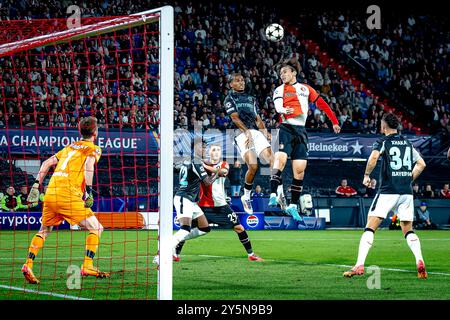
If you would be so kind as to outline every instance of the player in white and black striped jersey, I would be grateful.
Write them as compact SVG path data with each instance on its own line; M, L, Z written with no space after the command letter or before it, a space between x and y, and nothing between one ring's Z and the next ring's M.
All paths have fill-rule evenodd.
M368 253L374 241L374 233L391 210L397 213L403 233L408 244L415 257L418 274L418 278L427 278L427 273L422 255L420 242L412 227L414 216L414 204L412 182L416 180L426 166L425 162L409 141L398 133L397 129L400 123L399 119L393 113L388 113L383 116L381 123L381 130L385 136L375 142L372 152L368 160L364 177L363 184L367 186L370 184L370 174L376 166L378 158L382 157L382 166L380 176L380 186L369 210L367 225L360 241L358 256L356 264L352 269L344 273L345 278L364 274L364 264Z

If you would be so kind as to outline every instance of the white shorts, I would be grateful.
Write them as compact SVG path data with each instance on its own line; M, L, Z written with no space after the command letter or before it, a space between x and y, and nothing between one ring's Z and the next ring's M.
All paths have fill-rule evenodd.
M175 196L174 199L174 204L176 211L177 215L177 219L184 218L188 218L195 219L204 214L200 207L195 203L186 198L182 198L179 196Z
M385 219L390 211L393 211L398 217L400 221L414 221L414 202L413 195L407 194L399 195L401 194L377 194L375 197L369 210L368 216L374 216L379 217Z
M250 130L253 140L254 144L247 147L246 143L247 141L247 136L243 133L239 134L234 140L238 150L243 160L246 152L250 150L254 150L259 158L261 152L265 149L272 146L270 144L262 132L254 129Z

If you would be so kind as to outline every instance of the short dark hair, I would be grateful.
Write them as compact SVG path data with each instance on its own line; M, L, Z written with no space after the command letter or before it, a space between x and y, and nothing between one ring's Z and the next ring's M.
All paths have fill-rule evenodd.
M390 129L398 129L400 122L399 118L394 114L392 113L385 113L382 118L383 121L387 124Z
M84 139L88 139L92 137L96 131L97 129L97 118L96 118L92 116L88 116L90 117L83 118L79 123L79 131L80 133Z
M296 58L293 58L286 60L282 63L280 68L279 70L280 72L282 68L287 67L291 68L291 70L297 72L298 74L301 70L301 68L300 64Z

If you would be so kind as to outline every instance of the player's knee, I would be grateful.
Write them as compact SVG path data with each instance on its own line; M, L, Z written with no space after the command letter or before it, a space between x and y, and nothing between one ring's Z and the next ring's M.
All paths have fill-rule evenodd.
M253 173L256 173L258 168L258 165L256 164L248 164L248 170Z
M242 225L237 225L233 227L234 231L238 233L240 233L246 230L244 228Z

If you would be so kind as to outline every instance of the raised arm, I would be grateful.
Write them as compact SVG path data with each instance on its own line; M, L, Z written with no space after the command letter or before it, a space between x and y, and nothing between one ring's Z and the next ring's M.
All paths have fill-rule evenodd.
M37 203L39 200L39 188L42 183L44 180L50 168L54 166L58 163L58 158L54 155L48 159L43 162L39 170L38 174L34 183L26 200L30 203Z

